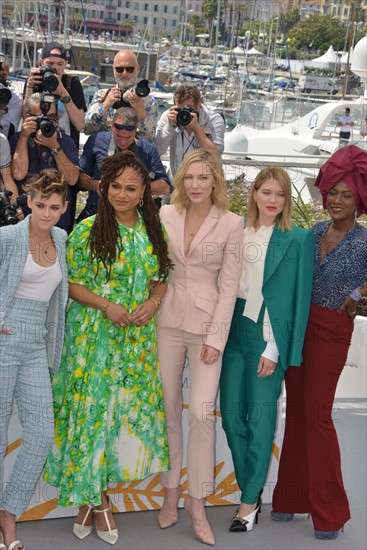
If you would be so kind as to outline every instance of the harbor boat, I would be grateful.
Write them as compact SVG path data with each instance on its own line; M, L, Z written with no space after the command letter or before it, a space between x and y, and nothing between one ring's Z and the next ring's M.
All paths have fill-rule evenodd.
M318 198L318 193L313 186L319 167L339 148L347 144L353 144L367 151L367 137L360 137L360 128L367 115L367 103L365 97L354 101L342 100L336 103L330 102L320 105L305 115L281 127L268 130L258 130L239 123L231 132L227 132L225 136L225 147L223 157L227 177L232 178L244 173L249 181L253 180L260 167L271 164L280 164L286 168L295 187L295 193L300 192L306 202L312 198ZM346 106L350 109L355 122L350 141L343 143L339 138L339 130L337 125L339 117L344 114Z

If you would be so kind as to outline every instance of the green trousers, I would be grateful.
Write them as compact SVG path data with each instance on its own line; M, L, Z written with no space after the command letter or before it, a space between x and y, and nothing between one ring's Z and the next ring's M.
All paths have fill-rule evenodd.
M223 357L222 370L220 384L220 407L222 418L222 423L232 455L236 477L241 493L241 502L248 504L256 503L259 495L265 483L270 461L277 416L277 403L280 395L285 372L279 363L271 376L259 378L257 369L260 357L266 347L266 343L263 338L263 328L264 304L256 323L243 316L245 300L237 299L229 336Z

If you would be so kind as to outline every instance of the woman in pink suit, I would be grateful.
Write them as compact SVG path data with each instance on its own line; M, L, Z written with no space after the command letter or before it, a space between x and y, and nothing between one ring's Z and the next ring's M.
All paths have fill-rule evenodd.
M203 149L198 149L186 156L174 180L175 189L170 205L161 208L161 217L169 238L169 256L174 265L174 269L169 279L167 292L158 315L158 349L164 396L171 466L171 470L161 475L161 483L165 489L164 503L158 517L160 528L167 528L175 524L178 518L177 508L180 497L180 485L183 446L182 425L182 376L186 353L189 359L190 395L189 400L189 428L187 450L188 497L184 504L190 516L197 539L206 544L215 545L215 539L205 513L203 499L214 491L214 466L215 404L221 370L222 354L226 342L235 302L238 283L240 279L244 221L241 217L228 211L225 177L217 155Z

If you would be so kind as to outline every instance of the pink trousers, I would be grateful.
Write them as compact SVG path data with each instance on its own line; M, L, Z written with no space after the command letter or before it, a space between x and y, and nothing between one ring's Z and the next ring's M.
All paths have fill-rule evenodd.
M168 488L179 487L182 473L183 440L182 419L183 400L182 391L186 378L189 380L189 392L188 415L189 422L187 446L187 474L189 495L195 498L205 498L214 492L214 451L215 429L215 402L218 389L222 359L221 353L216 362L210 365L205 364L199 359L203 344L202 336L173 328L158 327L158 350L164 398L168 437L171 466L171 470L160 474L160 480L163 487ZM186 352L189 360L189 366L185 368L185 362Z

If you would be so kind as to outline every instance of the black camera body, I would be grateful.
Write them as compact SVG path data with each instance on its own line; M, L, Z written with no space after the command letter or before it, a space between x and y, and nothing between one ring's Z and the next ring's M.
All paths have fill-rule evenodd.
M55 126L52 119L47 116L52 104L54 104L54 96L50 94L43 93L42 96L40 106L42 113L43 114L36 117L37 126L37 130L41 130L42 135L45 137L51 137L55 134L56 130Z
M175 110L177 111L177 115L176 120L177 124L181 126L186 126L191 123L192 118L191 114L194 113L199 114L197 110L195 110L192 106L188 105L184 105L183 107L176 107Z
M54 92L57 88L59 84L58 78L54 75L57 75L57 70L53 67L49 65L44 66L39 68L39 74L42 78L42 83L38 84L34 89L34 93L35 92L41 93L45 91L48 92Z
M4 87L0 85L0 105L5 105L6 107L9 103L11 99L12 95L11 91L6 87Z
M27 195L25 194L20 195L17 200L13 203L10 202L10 198L13 193L6 189L2 192L0 192L0 227L10 225L14 225L18 223L17 209L25 205L27 201Z
M149 81L145 79L140 81L133 87L123 92L120 100L115 102L112 109L118 109L122 107L131 107L130 103L127 100L127 95L129 91L133 91L140 97L147 97L150 92Z

